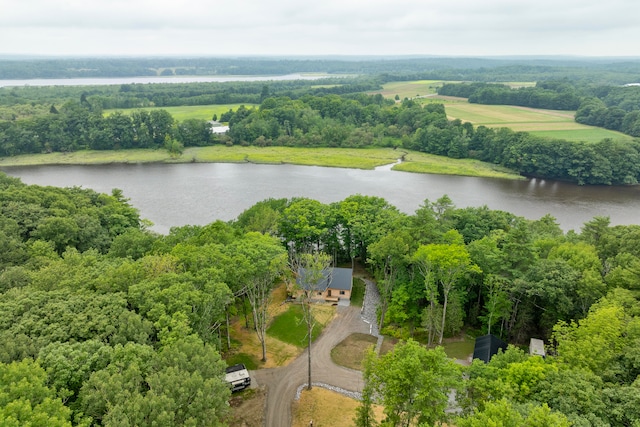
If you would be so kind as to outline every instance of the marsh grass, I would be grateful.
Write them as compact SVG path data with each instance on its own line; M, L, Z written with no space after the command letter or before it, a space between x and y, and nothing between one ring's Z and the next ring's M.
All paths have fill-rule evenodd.
M6 167L15 166L29 166L67 164L80 164L84 165L122 163L140 164L145 163L229 163L293 164L298 165L368 169L395 163L398 157L405 155L405 162L394 166L393 170L422 173L444 174L515 179L522 178L513 172L491 164L469 159L454 159L411 151L397 150L389 148L371 148L357 149L335 148L269 147L217 146L207 147L192 147L185 150L181 156L174 158L164 149L150 150L135 149L131 150L102 151L86 150L69 153L51 153L0 158L0 166Z
M405 161L394 166L393 170L418 173L427 173L495 178L514 179L525 179L515 172L497 165L487 163L472 159L456 159L416 152L410 152L405 157Z

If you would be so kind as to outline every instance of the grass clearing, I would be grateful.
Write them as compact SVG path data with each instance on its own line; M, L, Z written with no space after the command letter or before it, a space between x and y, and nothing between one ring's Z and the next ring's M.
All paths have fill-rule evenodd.
M249 369L270 368L281 366L285 366L299 355L301 351L299 347L289 344L271 336L267 336L267 363L260 360L262 356L262 347L254 331L246 328L245 322L243 316L238 316L232 324L232 350L225 353L225 359L228 365L232 365L236 363L244 363ZM273 290L271 303L269 307L269 312L273 319L289 309L289 304L283 304L287 294L287 289L284 282Z
M412 151L405 156L404 162L393 166L393 170L418 173L426 173L483 177L510 179L524 179L522 176L506 168L472 159L454 159Z
M362 307L364 299L365 290L366 286L364 281L360 278L354 277L353 279L352 294L351 292L350 305L355 306Z
M213 105L179 106L133 108L131 109L112 109L104 110L104 115L108 116L116 112L120 112L124 114L131 114L136 111L149 111L162 109L165 110L171 114L176 121L183 121L189 119L194 119L211 120L214 114L219 117L230 110L237 110L242 105L248 108L258 106L255 104L217 104Z
M274 318L267 331L268 335L285 343L295 346L300 349L305 349L308 343L307 334L307 326L303 319L303 314L301 305L297 304L290 304L288 310ZM312 331L312 340L314 340L319 336L323 329L333 317L336 308L326 305L317 304L312 306L312 311L315 321Z
M472 356L474 349L475 343L475 339L469 335L465 334L463 336L459 337L445 339L443 345L444 350L448 357L457 359L462 360L468 360L468 358Z
M308 427L312 419L314 427L350 427L354 425L353 420L356 415L356 409L360 403L359 401L320 387L315 387L309 391L304 389L301 394L300 400L294 403L292 409L292 427ZM383 407L378 405L373 405L373 410L375 418L380 422L383 418Z
M364 358L368 349L372 346L375 346L377 342L377 338L369 334L355 333L350 335L342 341L331 350L331 359L335 364L356 370L362 370Z
M420 80L416 81L391 82L383 84L383 89L379 91L372 91L367 94L381 94L386 98L394 99L397 94L401 100L407 98L411 99L416 97L436 94L437 88L443 85L446 82L439 80Z

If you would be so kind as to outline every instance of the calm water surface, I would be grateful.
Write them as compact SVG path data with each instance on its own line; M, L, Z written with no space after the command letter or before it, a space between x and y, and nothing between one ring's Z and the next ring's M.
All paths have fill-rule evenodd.
M521 181L438 175L416 174L392 171L384 167L372 171L287 165L219 164L170 164L75 166L44 166L3 168L4 172L22 179L24 183L64 187L79 186L109 193L114 188L122 189L133 205L140 210L141 216L154 222L154 231L166 233L170 227L189 224L203 225L219 219L227 221L235 218L243 211L257 202L269 198L309 197L327 203L339 201L353 194L359 194L383 197L402 211L411 214L427 199L434 201L446 193L458 207L481 206L503 210L531 219L537 219L548 213L554 216L565 231L572 229L578 231L584 222L591 220L595 216L610 216L612 224L640 224L640 187L589 187L536 179Z
M27 86L70 86L103 85L138 84L157 83L183 83L206 82L256 81L306 80L315 80L330 77L340 77L339 75L303 74L287 74L289 75L269 76L177 76L157 77L153 76L131 77L105 78L81 78L59 79L22 79L0 80L0 87Z

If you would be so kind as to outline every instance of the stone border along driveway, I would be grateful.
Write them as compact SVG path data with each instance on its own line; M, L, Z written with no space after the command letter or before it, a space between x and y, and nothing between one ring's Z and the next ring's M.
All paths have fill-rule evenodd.
M363 308L353 307L337 306L337 316L325 329L320 336L311 346L312 373L312 384L333 390L350 397L359 396L364 385L361 372L336 365L331 359L330 352L339 343L353 333L368 333L378 337L378 350L382 341L378 333L376 314L379 298L377 288L373 282L365 279L366 287ZM307 384L308 376L307 366L309 354L305 351L287 366L283 367L250 371L255 386L266 387L267 394L264 423L266 427L283 427L291 425L291 404L299 395L298 391Z

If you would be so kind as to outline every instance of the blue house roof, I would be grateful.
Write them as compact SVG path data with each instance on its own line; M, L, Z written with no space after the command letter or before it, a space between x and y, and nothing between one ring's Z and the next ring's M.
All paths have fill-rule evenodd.
M328 289L351 291L352 287L352 268L330 268L322 281L315 286L313 289L319 292L323 292ZM304 287L308 285L304 279L305 275L305 270L301 269L296 281L299 286Z

